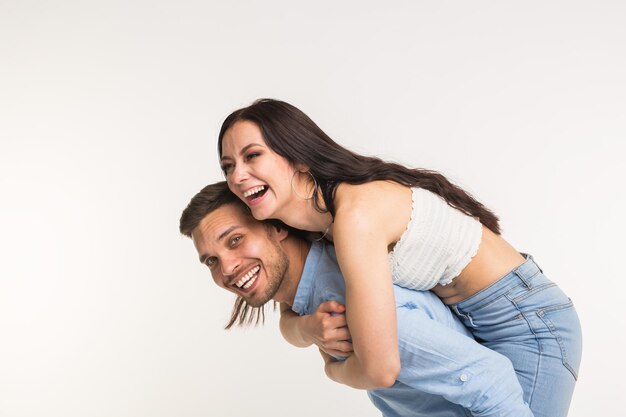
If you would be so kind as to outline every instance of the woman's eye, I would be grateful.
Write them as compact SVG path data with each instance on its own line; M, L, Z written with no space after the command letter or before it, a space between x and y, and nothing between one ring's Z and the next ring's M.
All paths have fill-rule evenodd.
M259 156L260 156L260 153L256 152L252 152L254 153L251 153L246 156L246 160L250 160Z
M243 236L234 236L230 241L231 246L235 246L241 241L242 237Z
M222 171L227 175L231 172L234 166L233 164L229 163L225 164L222 164L221 167Z

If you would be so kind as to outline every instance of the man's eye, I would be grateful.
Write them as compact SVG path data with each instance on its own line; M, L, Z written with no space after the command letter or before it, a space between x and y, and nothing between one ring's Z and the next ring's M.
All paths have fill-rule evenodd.
M241 241L242 237L242 236L237 235L239 236L234 236L230 241L230 245L232 246L236 246Z
M209 268L213 266L217 263L217 259L212 257L206 260L205 263Z

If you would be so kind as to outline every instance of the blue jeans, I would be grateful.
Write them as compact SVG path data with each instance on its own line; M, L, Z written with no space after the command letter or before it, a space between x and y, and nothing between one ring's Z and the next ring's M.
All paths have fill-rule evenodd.
M553 283L546 277L530 255L524 255L526 259L524 263L493 284L467 299L450 307L470 330L478 342L508 357L512 363L524 392L524 400L530 405L535 417L566 417L578 374L582 351L582 334L577 314L571 300Z

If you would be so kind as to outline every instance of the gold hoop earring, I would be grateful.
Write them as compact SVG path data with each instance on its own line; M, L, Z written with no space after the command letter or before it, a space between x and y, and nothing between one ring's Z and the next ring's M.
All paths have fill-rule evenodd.
M296 190L293 185L293 178L294 180L296 174L303 173L300 171L295 170L290 182L291 187L294 194L299 198L303 200L310 200L314 197L318 187L317 181L313 175L310 171L311 170L305 171L312 179L314 183L312 195L308 197L304 197L299 194Z

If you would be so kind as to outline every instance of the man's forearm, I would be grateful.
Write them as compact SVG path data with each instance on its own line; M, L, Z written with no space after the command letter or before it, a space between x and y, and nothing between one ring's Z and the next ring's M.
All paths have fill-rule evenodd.
M312 341L307 338L305 333L301 331L301 321L306 320L306 316L300 316L291 310L290 306L281 303L281 314L279 324L280 330L282 335L287 342L297 347L307 347L312 345Z

